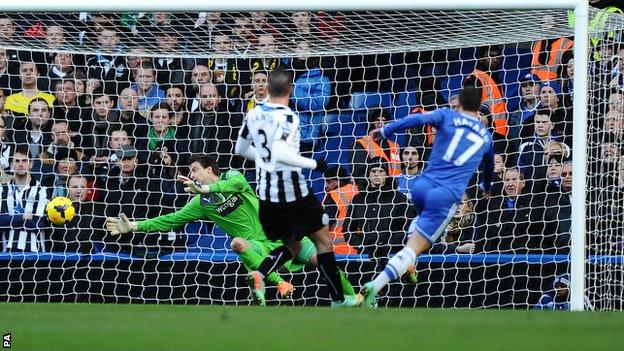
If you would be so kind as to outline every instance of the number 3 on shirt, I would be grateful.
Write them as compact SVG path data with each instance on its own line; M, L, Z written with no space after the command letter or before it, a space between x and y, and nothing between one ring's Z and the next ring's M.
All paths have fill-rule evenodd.
M479 150L484 143L484 140L478 135L472 132L470 132L466 135L466 139L472 142L472 145L459 155L453 162L454 165L459 166L463 165L471 157ZM453 137L443 157L444 160L450 162L454 154L461 139L465 132L465 129L456 129Z
M261 149L263 150L261 154L260 155L264 163L269 163L271 159L271 151L268 147L267 149L267 144L268 142L266 133L263 129L259 129L258 131L258 135L262 136Z

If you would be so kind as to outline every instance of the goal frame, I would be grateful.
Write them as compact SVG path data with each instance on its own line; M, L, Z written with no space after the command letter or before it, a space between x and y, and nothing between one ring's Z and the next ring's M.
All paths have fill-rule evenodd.
M240 11L296 11L313 10L350 11L451 10L508 10L563 9L574 10L575 23L574 34L574 68L575 72L574 83L575 95L586 97L574 99L573 106L573 176L571 228L571 310L576 311L584 310L586 252L585 247L586 194L587 148L588 45L588 21L589 5L587 0L514 0L510 1L490 0L438 0L432 3L428 1L400 0L381 1L377 0L360 0L356 2L349 0L323 0L295 1L273 0L269 2L260 2L256 0L239 0L234 3L213 1L201 2L190 0L136 0L131 2L120 0L111 0L104 2L80 2L73 0L58 0L53 2L42 0L29 0L18 2L5 2L0 5L0 12L56 12L101 11L119 12L128 10L151 12L160 11L177 12L210 10L227 12Z

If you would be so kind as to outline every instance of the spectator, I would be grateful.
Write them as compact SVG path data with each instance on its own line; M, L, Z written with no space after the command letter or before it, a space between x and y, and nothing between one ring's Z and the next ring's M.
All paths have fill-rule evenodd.
M188 81L187 82L186 96L190 98L190 97L194 97L193 98L190 104L190 112L194 112L198 110L200 105L200 89L202 85L212 82L213 78L212 73L208 67L202 64L198 64L193 67L192 72Z
M569 61L573 54L573 49L574 42L566 37L561 38L541 40L536 41L532 46L532 59L531 63L532 67L531 73L537 75L541 81L553 81L560 77L561 68ZM552 15L544 15L541 19L541 27L546 29L552 27L554 23L554 19Z
M40 75L34 62L30 61L22 61L20 63L19 74L21 82L22 91L9 95L5 102L4 109L13 113L16 117L27 115L31 100L39 98L46 101L49 107L53 105L55 98L53 95L39 91L37 87L37 81ZM15 121L19 123L20 119L22 124L26 122L22 119L16 118ZM13 124L14 129L19 126L14 124Z
M42 154L48 147L52 141L52 137L51 128L52 124L51 117L51 110L46 101L40 98L36 98L30 102L29 107L28 121L23 128L14 130L13 140L16 145L26 145L29 149L29 157L32 163L32 177L36 180L41 180L42 173L47 173L51 170L49 166L42 164L41 159Z
M325 189L326 194L322 203L325 212L329 218L329 232L333 239L334 252L340 254L357 254L357 250L348 243L344 236L343 227L347 215L347 211L354 197L358 192L357 186L352 181L350 174L342 166L336 166L328 169L324 174L326 184Z
M469 254L475 251L476 244L479 240L475 223L474 203L465 195L464 195L454 215L446 227L444 233L440 242L434 244L430 250L430 253L440 253L447 254L452 253L465 254Z
M78 174L80 165L78 165L79 157L75 150L72 150L66 147L62 147L57 149L55 156L54 172L44 177L41 183L50 189L52 198L59 196L67 196L67 181L70 176Z
M98 149L98 153L90 159L92 171L99 176L104 176L110 173L110 170L114 168L117 162L117 153L125 146L132 146L132 141L126 130L119 128L113 127L109 129L108 147L100 149ZM138 159L140 163L145 163L147 160L147 150L142 153L138 152Z
M249 64L244 60L239 60L234 58L218 57L213 58L209 58L207 63L208 67L213 73L213 80L221 89L220 94L226 98L229 110L235 112L241 112L243 95L246 99L250 93L243 94L243 89L247 89L250 80L249 73L244 69ZM232 41L227 35L220 33L215 36L213 43L212 50L216 55L229 56L234 52ZM208 81L200 83L204 85Z
M187 103L186 98L184 94L184 87L174 85L167 88L165 92L166 99L165 102L173 109L175 116L173 119L173 125L180 126L187 124L188 120L188 114Z
M505 101L505 95L503 80L499 75L501 64L500 58L501 52L500 48L496 46L483 47L478 49L478 60L477 65L472 73L465 80L464 85L469 86L482 87L482 102L490 109L492 116L492 125L495 131L502 136L506 137L508 133L507 110L507 105Z
M282 59L278 58L278 44L274 36L270 34L262 34L257 37L257 43L256 50L258 54L262 56L261 58L253 58L249 60L249 68L252 73L258 70L263 70L271 72L277 68L287 66L289 62L288 59Z
M590 229L597 233L604 233L601 235L594 235L588 244L592 253L601 254L609 254L613 252L621 251L624 247L624 234L621 229L624 221L624 157L620 157L617 167L618 167L617 178L612 184L600 184L596 201L597 206L591 206L592 213L587 214L592 218Z
M155 78L157 83L160 85L171 84L183 84L185 75L184 70L186 69L185 60L181 58L165 57L159 57L153 59L153 67L157 73ZM161 53L179 53L183 50L180 45L180 36L176 29L169 25L163 28L159 28L156 32L156 40L157 46Z
M120 94L117 106L119 111L119 122L124 130L127 132L128 136L141 139L138 140L143 140L147 135L149 124L145 118L139 113L139 98L138 93L130 88L125 88ZM142 162L146 159L141 158ZM138 144L137 148L141 148Z
M611 110L606 113L606 114L602 119L603 124L602 129L603 133L610 133L614 135L617 141L623 141L624 133L624 116L618 113L617 111Z
M382 158L373 158L367 167L367 183L358 194L354 196L344 223L343 230L349 244L359 248L360 252L376 258L386 258L389 253L398 251L402 248L408 226L408 220L414 217L413 209L409 205L407 198L394 188L394 179L388 176L388 169L387 164Z
M87 78L94 78L102 82L102 86L107 94L117 94L129 85L129 70L125 58L119 55L123 49L120 42L118 31L113 27L105 27L98 34L99 51L102 53L87 58L86 64Z
M156 71L151 65L143 64L136 72L135 83L132 83L130 87L137 92L139 99L138 98L139 106L139 112L143 115L147 114L153 106L165 100L165 92L160 89L158 83L155 82Z
M107 142L106 138L108 130L112 124L119 124L119 112L114 109L115 103L113 96L106 93L100 87L92 92L93 106L91 117L91 121L83 123L83 130L81 133L85 141L83 146L86 154L90 157L96 154L96 150L105 148Z
M307 42L303 41L298 44L297 50L306 57L304 67L295 70L295 74L293 91L291 99L295 111L298 112L300 119L301 143L301 152L308 152L314 150L317 145L315 143L321 135L323 127L326 111L331 95L331 83L320 68L320 57L308 57L309 49Z
M10 68L11 66L8 58L11 53L4 48L0 48L0 90L3 90L3 94L10 95L20 89L21 85L19 76L15 75Z
M59 80L53 83L55 100L53 115L54 120L67 120L72 131L78 133L85 130L82 128L83 120L82 116L88 116L87 112L79 106L78 95L75 84L75 81L71 79Z
M147 64L152 64L152 59L146 55L145 49L140 48L131 49L127 58L127 66L130 72L130 78L133 82L136 78L136 72L142 65Z
M365 173L367 166L371 159L378 157L382 158L388 165L389 176L393 177L401 174L400 156L399 152L400 148L396 142L383 138L378 142L369 137L367 133L367 135L359 139L355 142L351 156L352 174L357 184L366 183L366 177ZM378 129L382 128L388 119L386 112L381 109L374 109L369 111L367 118L368 120L368 132L374 129Z
M552 288L542 295L538 303L533 306L533 309L546 310L570 310L570 287L571 283L569 274L565 273L556 276L552 284ZM593 305L586 295L584 298L584 305L586 310L594 310Z
M46 87L44 89L49 91L54 89L53 84L55 81L72 77L76 68L77 67L73 61L73 55L70 53L60 52L53 55L51 59L51 63L48 70L47 75L48 83L43 85Z
M276 29L276 27L269 23L268 18L269 12L250 12L252 24L252 33L257 37L263 34L271 34L275 38L279 40L282 36L279 30Z
M72 150L77 156L73 159L77 161L82 159L83 152L79 148L79 143L75 141L81 136L77 135L73 137L67 121L58 119L54 121L51 128L52 134L52 141L49 145L46 150L42 152L41 157L42 162L49 165L54 165L55 161L59 159L59 150L64 150L65 154L67 154L67 149Z
M34 215L32 222L36 223L36 225L30 225L26 222L23 227L14 227L8 230L3 231L3 252L47 252L48 248L45 241L46 234L43 229L37 228L43 226L42 218L45 214L45 208L50 198L48 190L40 185L40 183L31 176L31 171L33 164L28 147L26 146L18 146L14 153L12 161L12 168L14 175L14 179L0 187L0 198L2 202L4 211L10 215L29 214Z
M496 127L493 119L494 115L487 104L483 104L480 108L478 112L478 116L482 124L486 126L492 135L494 143L494 150L499 153L509 154L517 150L518 140L512 140L508 141L506 137L498 131L502 130Z
M12 43L15 39L14 35L15 33L15 24L13 20L9 17L4 14L0 19L0 41L4 43Z
M256 41L256 39L252 32L252 26L251 19L249 15L245 13L238 13L234 19L233 32L234 36L232 42L234 50L238 55L243 56L247 54L251 47Z
M574 91L573 81L574 83L574 58L571 58L568 62L564 71L563 71L561 83L562 88L563 100L563 106L570 109L573 105Z
M620 116L624 116L624 92L617 90L613 90L609 96L608 101L608 111L616 111Z
M508 135L509 139L513 141L520 136L524 138L532 136L531 130L522 131L526 134L521 134L521 129L528 125L532 125L534 115L541 106L541 100L539 99L540 91L540 81L538 76L529 73L520 80L520 86L519 93L521 100L517 111L509 113L510 134Z
M251 95L245 104L243 112L246 113L250 111L257 105L263 103L268 102L270 97L268 91L267 78L268 80L268 72L259 70L253 73L252 78L251 85L252 89L250 93Z
M536 248L531 234L538 232L535 225L531 222L531 218L539 218L539 211L532 202L530 193L524 193L525 181L523 175L517 167L506 168L504 175L504 190L503 197L492 197L489 201L484 245L483 250L487 252L512 253L525 253Z
M544 206L545 208L543 222L544 220L544 230L539 245L543 252L550 253L565 253L569 252L570 240L571 218L571 205L572 173L573 167L571 162L566 162L562 166L559 159L553 157L549 163L548 174L548 182L545 189L546 193Z
M241 114L229 113L225 110L220 96L218 90L214 84L208 83L201 87L201 107L200 111L193 113L190 119L191 137L191 151L194 153L215 153L217 161L220 167L224 168L240 168L242 165L242 159L238 156L234 156L234 142L237 138L239 129L241 128L243 118Z
M206 38L208 42L208 47L213 47L215 38L219 34L232 26L228 23L227 18L220 12L200 12L198 18L194 23L194 29L202 31L202 38Z
M177 126L170 124L175 116L174 112L170 106L164 102L162 102L152 107L150 114L150 119L151 125L148 130L147 137L148 150L150 154L149 158L152 164L157 163L167 167L175 167L177 163L187 165L186 161L189 156L188 132L184 126Z
M102 241L106 233L104 230L105 219L101 205L92 201L88 200L88 181L83 175L71 175L67 181L67 196L73 203L75 210L75 216L73 220L63 226L54 227L50 235L51 249L49 251L70 253L71 252L77 252L85 254L92 254L100 251L103 245Z
M293 33L295 37L310 39L321 38L321 33L314 22L313 24L314 16L311 12L303 11L300 11L290 14L291 25L288 31ZM330 38L326 36L322 39L327 39Z
M117 167L113 168L108 176L98 178L98 183L104 185L103 201L105 205L105 212L106 216L116 216L120 213L125 213L134 218L144 217L147 212L147 195L149 194L147 186L146 169L138 164L138 154L135 148L129 147L123 147L117 153ZM128 236L123 236L113 237L109 235L105 236L106 246L106 251L115 252L135 253L137 250L132 248L142 242L143 237L136 234Z
M400 175L396 177L397 183L397 190L407 198L411 202L411 188L410 184L419 176L421 172L421 168L420 155L418 151L415 147L409 146L404 149L402 153L403 171Z
M556 135L564 136L564 142L569 145L572 141L572 112L567 110L563 105L561 86L555 82L545 82L541 84L540 93L541 107L551 109L551 120L553 124L553 130Z
M10 162L14 148L14 146L6 140L6 131L7 127L6 122L6 118L0 114L0 184L5 183L5 172L10 168Z
M545 164L544 155L544 151L545 145L551 141L559 141L560 138L553 133L553 125L551 121L551 111L546 109L542 109L536 113L534 120L534 136L521 144L519 148L519 154L518 165L526 179L532 179L543 178L544 175L542 166Z
M45 40L45 44L47 49L59 51L66 48L67 44L66 35L65 29L60 25L49 25L46 27Z

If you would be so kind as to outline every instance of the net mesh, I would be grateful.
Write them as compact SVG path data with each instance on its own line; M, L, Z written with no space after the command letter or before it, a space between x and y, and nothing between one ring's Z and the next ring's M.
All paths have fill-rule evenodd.
M323 180L318 173L305 173L315 194L324 203L340 264L356 291L382 269L390 256L401 248L415 213L408 186L427 164L436 129L413 129L379 148L361 140L376 121L402 118L412 112L457 105L456 94L465 83L490 87L480 114L496 135L497 177L492 198L484 201L475 180L439 243L418 259L416 284L408 276L389 286L378 301L380 306L568 308L564 292L554 290L569 283L570 159L573 90L572 49L563 38L574 35L566 10L518 11L223 13L30 13L0 14L0 84L3 94L2 184L0 214L34 213L33 221L10 218L3 235L1 299L11 301L56 301L249 304L242 261L231 248L232 238L212 221L195 221L162 233L112 236L104 231L104 218L124 213L133 219L152 218L179 210L191 200L175 177L189 174L188 158L195 153L214 154L221 169L238 169L255 188L254 166L232 152L245 113L266 99L266 73L280 66L294 71L295 81L292 107L301 116L302 154L327 159L330 165L344 168ZM624 203L620 155L624 113L621 33L624 27L623 15L590 9L590 45L587 228L587 308L622 310L622 218ZM329 300L318 275L310 265L303 270L280 270L280 274L297 288L292 299L276 299L276 287L269 286L269 304L325 305ZM66 226L51 226L45 218L45 203L58 195L74 199L77 216ZM380 187L369 175L379 151L388 177ZM31 152L32 170L18 165L24 146ZM33 179L32 185L19 185L24 179ZM551 48L561 44L561 55Z

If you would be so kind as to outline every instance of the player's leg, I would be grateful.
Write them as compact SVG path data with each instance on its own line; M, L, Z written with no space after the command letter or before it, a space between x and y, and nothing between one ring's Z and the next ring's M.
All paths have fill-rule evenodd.
M293 259L292 264L288 267L291 271L299 269L299 268L296 264L300 262L304 265L307 264L317 267L318 265L318 261L316 256L317 252L314 244L311 240L306 237L301 241L302 247L299 255ZM343 271L339 269L340 279L343 290L343 293L346 297L347 295L354 296L356 295L355 290Z
M342 286L341 277L337 267L332 245L332 241L328 231L328 227L325 226L309 235L309 237L315 245L317 252L316 257L319 271L325 279L332 300L332 304L345 302L345 299Z
M375 297L379 291L389 283L397 279L407 272L411 264L415 266L417 255L425 251L429 250L433 242L437 240L456 211L457 205L451 194L444 189L434 188L422 192L425 205L422 212L414 221L410 227L412 231L405 247L390 259L382 272L376 276L374 280L364 285L362 293L365 299L365 305L371 307L374 303Z
M268 244L257 241L250 241L240 238L234 238L231 244L231 248L236 252L241 259L244 265L249 272L256 270L270 251L271 248ZM276 272L272 272L266 276L265 280L270 283L277 286L281 298L286 298L291 296L294 290L293 285L286 281ZM280 246L276 242L273 246Z

